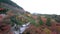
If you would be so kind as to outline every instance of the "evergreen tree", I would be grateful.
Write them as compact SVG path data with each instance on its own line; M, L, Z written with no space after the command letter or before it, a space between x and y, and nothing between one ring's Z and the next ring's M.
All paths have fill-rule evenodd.
M40 16L39 18L39 24L42 25L44 24Z
M31 24L36 25L36 23L34 19L30 17L27 17L29 21Z
M4 10L0 10L0 14L7 14L5 13L9 10L7 9L2 9Z
M20 22L20 20L15 17L17 16L12 16L11 18L10 16L12 26L14 23L18 25L22 25L23 24L21 20Z
M47 24L47 26L51 26L50 18L47 18L46 26Z

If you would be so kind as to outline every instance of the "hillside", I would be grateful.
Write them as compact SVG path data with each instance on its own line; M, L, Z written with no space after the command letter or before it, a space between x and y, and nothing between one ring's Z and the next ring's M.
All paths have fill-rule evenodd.
M22 33L25 34L60 34L60 15L56 15L42 14L31 14L30 12L26 11L21 7L19 6L15 3L10 0L0 0L0 34L12 34L16 33L12 31L17 31L20 30L20 27L24 27L22 25L27 23L30 22L30 25L28 27L30 28L28 28ZM15 27L15 25L16 25L16 26ZM13 29L13 27L14 27L14 28ZM20 32L21 31L19 31L19 32Z
M23 8L17 5L17 4L10 0L0 0L0 2L6 3L15 7L20 8L18 9L23 9Z

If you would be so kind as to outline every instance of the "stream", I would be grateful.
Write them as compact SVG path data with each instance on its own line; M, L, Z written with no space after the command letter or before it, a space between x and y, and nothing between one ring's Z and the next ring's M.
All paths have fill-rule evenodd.
M22 27L21 25L17 31L15 30L13 30L14 34L21 34L29 27L30 23L29 21L28 23L22 25ZM14 28L16 26L15 24Z

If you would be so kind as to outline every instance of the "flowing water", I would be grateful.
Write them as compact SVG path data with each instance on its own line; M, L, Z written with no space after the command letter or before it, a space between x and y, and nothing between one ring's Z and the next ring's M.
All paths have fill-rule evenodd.
M24 24L21 26L19 28L16 32L14 29L13 33L14 31L14 34L19 34L20 33L21 34L29 27L30 23L29 21L28 23Z

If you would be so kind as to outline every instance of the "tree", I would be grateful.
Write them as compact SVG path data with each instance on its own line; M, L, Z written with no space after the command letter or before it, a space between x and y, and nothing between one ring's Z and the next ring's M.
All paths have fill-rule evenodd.
M23 9L23 8L17 5L17 4L10 0L0 0L0 2L6 3L13 6L18 8Z
M7 14L5 13L9 10L7 9L2 8L4 9L0 10L0 14Z
M51 26L50 18L47 18L46 26L47 24L47 26Z
M56 16L55 20L59 23L60 23L60 16L58 16L60 15Z
M39 18L39 24L42 25L44 24L40 16Z

